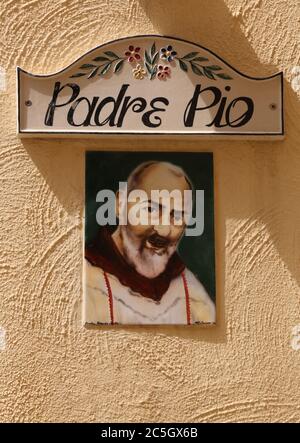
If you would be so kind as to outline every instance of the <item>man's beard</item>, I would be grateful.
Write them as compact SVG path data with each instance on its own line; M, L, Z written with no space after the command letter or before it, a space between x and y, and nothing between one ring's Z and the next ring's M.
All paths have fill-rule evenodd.
M138 273L148 278L154 278L161 274L165 269L170 258L176 249L176 244L172 244L165 238L153 233L141 240L131 233L126 226L120 226L121 230L121 235L123 242L123 249L126 260L133 266ZM158 249L151 249L146 247L147 242Z

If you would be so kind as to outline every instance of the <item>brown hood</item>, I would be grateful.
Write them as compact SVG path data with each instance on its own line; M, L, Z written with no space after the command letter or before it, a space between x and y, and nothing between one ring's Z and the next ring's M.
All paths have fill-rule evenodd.
M172 280L182 273L185 267L176 251L169 260L165 270L157 277L150 279L140 274L130 265L126 261L119 251L112 238L110 230L106 227L102 227L95 241L86 247L85 254L86 259L93 265L102 269L106 272L116 276L123 286L129 287L131 290L156 301L160 301L163 295L168 289Z

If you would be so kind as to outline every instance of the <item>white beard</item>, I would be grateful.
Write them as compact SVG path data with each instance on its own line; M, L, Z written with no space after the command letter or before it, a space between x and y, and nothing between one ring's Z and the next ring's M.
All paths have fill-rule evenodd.
M161 274L164 271L171 256L175 251L177 245L172 245L167 248L163 253L159 254L153 250L148 249L144 248L140 251L141 242L135 241L127 230L125 226L120 226L122 235L124 252L127 259L133 266L138 273L148 278L154 278Z

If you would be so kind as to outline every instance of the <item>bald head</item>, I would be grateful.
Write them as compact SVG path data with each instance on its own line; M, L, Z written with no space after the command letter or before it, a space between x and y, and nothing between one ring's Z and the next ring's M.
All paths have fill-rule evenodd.
M128 178L128 192L129 192L135 189L142 189L148 192L152 189L165 189L171 192L172 190L177 189L183 191L192 189L191 181L185 173L179 166L166 162L149 161L141 164L132 172Z

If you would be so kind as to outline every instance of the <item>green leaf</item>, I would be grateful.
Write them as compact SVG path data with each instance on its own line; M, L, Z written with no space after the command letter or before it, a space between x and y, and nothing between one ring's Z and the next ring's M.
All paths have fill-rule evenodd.
M114 73L118 73L121 70L124 63L124 62L123 58L122 60L119 60L115 65L114 69Z
M92 70L90 74L89 74L87 78L89 79L95 77L99 69L99 67L96 67L96 68Z
M99 62L104 61L108 61L109 59L107 57L99 56L93 59L93 61Z
M192 63L191 62L192 71L197 75L198 75L202 76L203 74L199 67L196 64Z
M208 59L204 57L200 56L195 58L194 57L193 61L201 62L208 61Z
M155 42L154 42L151 48L151 56L153 57L156 51L156 47Z
M188 68L186 64L187 63L184 63L181 59L177 59L179 60L179 64L181 69L186 72L188 72Z
M183 57L181 58L185 60L187 59L190 59L194 57L199 53L197 52L192 52L187 54Z
M118 55L117 56L114 52L110 51L106 51L103 53L110 57L117 58L119 58Z
M112 62L108 62L110 63L106 63L103 68L100 72L99 75L102 76L100 75L104 76L109 70L112 64Z
M152 64L156 64L158 60L159 56L159 54L160 53L156 52L153 57L152 62Z
M150 75L150 80L154 79L156 75L157 71L157 66L155 66L152 71Z
M89 69L97 67L95 66L97 65L89 64L83 64L81 67L80 65L80 69Z
M86 75L86 73L77 73L71 76L70 77L70 78L74 78L81 77Z
M147 62L150 66L152 64L150 56L149 56L147 51L145 49L145 56L146 64Z
M213 74L212 73L212 72L207 69L205 68L207 67L203 67L203 69L205 76L209 78L214 80L215 79Z
M149 63L145 62L145 65L147 70L150 75L151 75L152 70L151 69L151 65Z
M223 69L221 67L216 65L211 65L213 66L206 66L206 69L209 69L215 71Z
M228 74L224 73L217 73L216 75L220 78L224 79L225 80L232 80L232 76L231 78Z

